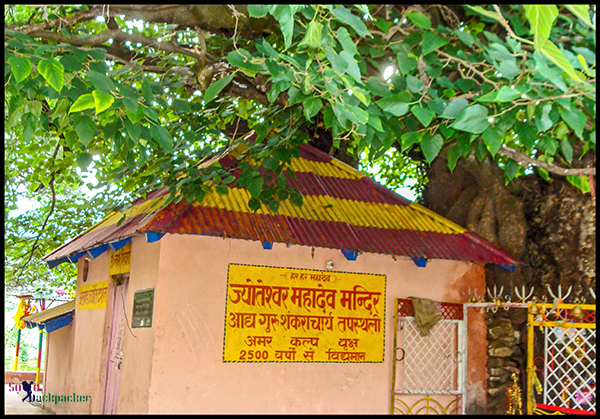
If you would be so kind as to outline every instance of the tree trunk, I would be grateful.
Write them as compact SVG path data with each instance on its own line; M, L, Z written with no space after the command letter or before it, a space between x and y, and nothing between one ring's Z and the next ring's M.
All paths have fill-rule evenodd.
M421 200L426 207L474 232L527 264L511 272L495 265L487 265L486 270L487 287L493 290L495 284L498 290L503 286L502 299L516 301L514 287L535 287L534 296L552 301L545 287L549 285L555 293L560 284L564 293L571 285L573 289L568 302L586 298L590 304L589 289L595 286L595 202L593 197L577 191L563 178L554 178L550 184L535 174L521 177L505 187L502 171L489 159L479 163L473 155L460 160L452 173L448 171L446 158L440 155L432 164L428 171L429 182ZM511 376L513 372L520 376L521 388L525 388L526 310L500 310L495 313L489 312L486 318L488 329L488 414L504 414L508 407L506 390L512 383ZM477 290L480 296L484 290Z

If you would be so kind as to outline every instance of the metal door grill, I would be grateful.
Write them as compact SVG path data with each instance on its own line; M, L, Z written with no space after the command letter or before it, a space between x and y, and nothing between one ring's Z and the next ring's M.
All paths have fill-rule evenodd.
M596 349L595 306L582 306L585 318L575 321L570 314L575 305L564 304L557 307L558 318L550 321L540 316L534 320L531 314L530 319L529 343L532 354L528 360L529 389L533 413L593 414L596 410ZM536 345L537 341L543 341L543 345Z
M396 324L396 360L393 375L393 401L392 412L396 414L456 414L462 412L462 378L463 370L461 353L465 353L462 349L463 308L461 304L435 303L442 318L430 331L428 336L422 336L416 323L411 301L398 299L397 304L398 309Z
M422 337L416 324L414 318L399 319L400 327L404 327L404 345L405 351L404 366L401 384L405 394L458 394L457 365L458 337L458 325L460 321L452 320L442 320L431 329L430 336Z

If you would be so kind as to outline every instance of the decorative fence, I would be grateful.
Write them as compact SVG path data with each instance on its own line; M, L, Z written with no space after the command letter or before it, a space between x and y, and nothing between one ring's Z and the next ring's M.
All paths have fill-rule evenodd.
M529 398L528 413L543 414L596 414L596 313L594 305L572 304L541 304L529 303L527 378L528 388L527 393Z

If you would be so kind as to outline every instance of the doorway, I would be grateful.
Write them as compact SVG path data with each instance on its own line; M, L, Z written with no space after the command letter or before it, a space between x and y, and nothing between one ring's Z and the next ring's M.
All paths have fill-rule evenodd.
M422 336L416 323L411 299L396 299L395 334L394 342L396 350L392 382L392 414L462 414L464 394L464 356L465 352L463 310L462 304L434 302L441 316L441 320L429 331L428 336Z
M119 389L120 373L122 361L124 332L126 327L125 303L127 295L127 290L129 279L129 274L116 276L113 283L112 292L110 296L111 303L110 328L107 332L109 334L108 339L106 370L106 379L104 397L103 414L116 414Z

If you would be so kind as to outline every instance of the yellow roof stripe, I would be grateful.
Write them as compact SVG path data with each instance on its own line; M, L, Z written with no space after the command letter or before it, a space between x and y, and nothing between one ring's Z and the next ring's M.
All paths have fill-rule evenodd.
M445 218L431 210L416 203L412 203L410 206L414 208L415 210L428 216L435 221L442 224L446 225L448 228L456 230L457 232L461 234L467 231L467 229Z
M363 174L340 161L335 160L335 159L329 162L317 162L301 158L292 158L289 167L293 172L309 172L320 176L344 178L349 179L359 179L365 176Z
M160 197L143 202L128 209L123 212L114 212L104 217L100 222L93 226L84 233L115 224L120 220L124 213L126 214L126 218L128 219L142 213L149 213L152 211L160 209L162 204L168 195L165 195ZM157 205L152 206L155 202Z
M408 206L356 201L337 198L329 196L318 196L304 195L304 205L300 208L286 201L281 203L276 215L287 216L318 221L344 222L351 225L389 229L405 229L453 234L464 233L465 229L453 223L415 203ZM238 188L229 188L229 195L220 195L213 191L208 193L202 203L194 203L195 206L203 206L243 212L251 212L247 205L250 195L247 190ZM262 214L273 214L264 205L257 213Z

